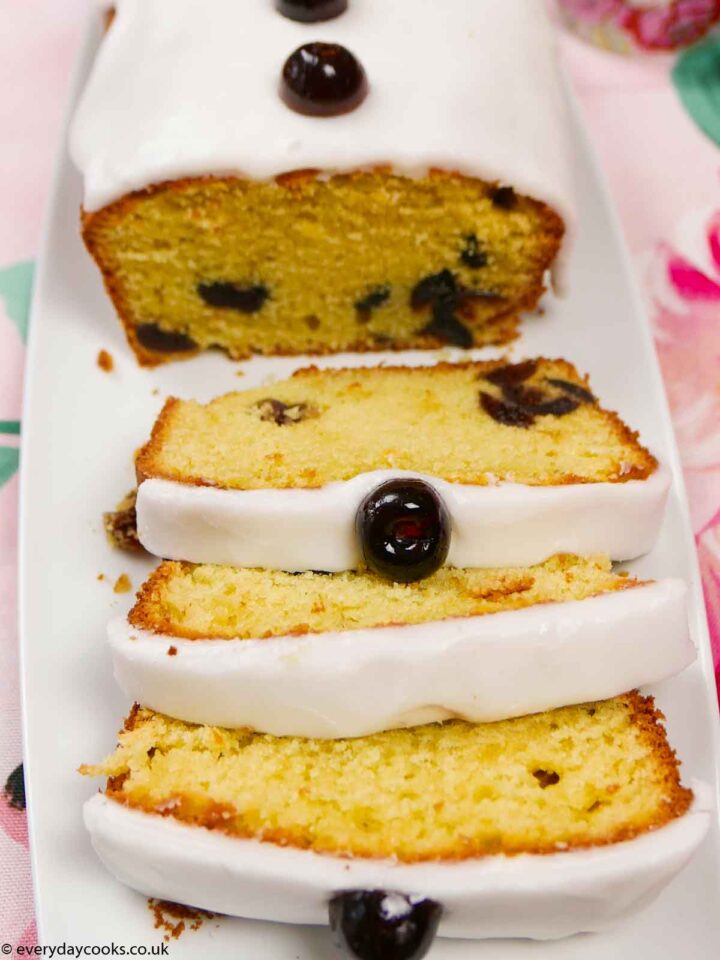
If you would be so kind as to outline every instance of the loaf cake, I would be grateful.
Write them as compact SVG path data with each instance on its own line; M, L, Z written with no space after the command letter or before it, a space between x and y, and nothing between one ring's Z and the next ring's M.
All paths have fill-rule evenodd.
M609 918L639 905L686 860L702 838L708 819L679 780L678 765L651 699L632 693L619 698L492 724L476 725L453 721L351 740L277 738L244 730L188 725L136 707L126 722L117 750L101 764L80 768L84 774L108 777L104 795L88 802L85 818L100 856L119 877L145 893L239 915L321 923L329 899L350 890L378 888L430 898L446 890L447 935L508 935L508 902L494 915L493 896L515 896L514 935L555 936L604 925ZM540 914L529 890L553 890L549 913ZM527 896L535 908L522 912ZM514 875L513 889L507 890L507 876Z
M288 380L220 397L207 405L169 398L136 462L139 487L137 506L139 539L148 551L166 559L299 570L337 571L356 568L361 560L360 541L354 530L359 506L385 483L420 479L435 492L450 528L446 562L457 567L531 565L559 552L586 554L608 553L614 561L638 556L652 546L662 517L669 477L618 416L600 407L586 379L564 360L533 359L513 364L495 361L416 367L385 367L327 370L307 367Z
M422 581L396 584L367 571L322 575L164 562L145 584L130 615L112 620L108 632L116 678L129 699L181 720L247 728L279 735L352 737L454 717L475 721L491 721L618 694L633 686L656 682L682 670L696 657L688 632L684 584L680 581L644 582L612 573L607 559L559 556L532 568L493 570L443 568Z
M140 363L155 364L217 346L239 359L252 353L289 354L476 345L505 342L514 335L518 312L536 308L572 213L572 178L564 97L557 69L554 42L543 8L533 0L484 0L480 8L455 0L439 5L433 0L354 0L334 17L312 25L294 20L290 3L282 10L268 0L214 0L212 17L194 0L116 0L116 15L100 51L71 130L71 151L85 181L81 230ZM308 12L323 5L294 4Z

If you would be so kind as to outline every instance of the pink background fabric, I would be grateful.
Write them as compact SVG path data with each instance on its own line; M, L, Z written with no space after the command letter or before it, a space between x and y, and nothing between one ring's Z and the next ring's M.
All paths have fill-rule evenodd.
M682 454L703 577L716 666L720 660L720 192L720 150L696 128L682 106L669 78L670 56L628 60L596 51L567 36L561 44L589 129L609 179L646 298ZM24 302L39 241L72 68L92 0L6 0L0 37L0 211L0 555L0 788L10 778L0 798L0 942L31 944L35 940L27 832L17 769L22 760L16 616L17 478L16 470L24 349Z

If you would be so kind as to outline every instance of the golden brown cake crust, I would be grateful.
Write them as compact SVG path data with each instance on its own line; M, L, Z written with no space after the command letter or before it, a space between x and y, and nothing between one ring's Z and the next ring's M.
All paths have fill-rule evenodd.
M686 813L693 802L693 791L681 785L679 773L679 763L676 752L669 744L664 726L665 716L660 709L655 706L655 698L651 696L643 696L636 690L627 694L626 698L632 709L631 718L640 735L641 740L647 744L656 757L660 759L664 782L669 798L664 816L658 816L653 823L651 829L655 829ZM630 839L629 835L621 839Z
M172 396L167 398L153 426L150 438L147 443L138 450L135 459L135 466L136 478L138 486L147 479L161 476L156 459L172 426L173 415L175 410L182 401ZM198 478L190 481L193 485L203 486L211 484L204 484Z
M161 454L166 441L171 434L175 415L183 402L171 396L166 401L153 427L150 439L138 452L136 459L136 476L138 484L149 478L173 480L194 486L224 486L199 474L182 474L163 466ZM612 483L646 479L657 469L658 461L639 441L639 434L628 427L616 412L598 408L603 419L620 444L632 451L634 462L620 474L612 478ZM508 364L508 358L486 361L469 361L458 363L440 362L431 367L390 366L358 368L351 371L368 379L395 372L426 374L430 368L435 376L456 371L472 371L479 378ZM538 366L551 365L561 373L564 379L590 391L589 376L580 375L573 365L562 359L541 358L535 360ZM452 477L445 477L452 482L484 485L488 482L485 469L476 474L465 473L461 482ZM553 478L553 485L565 485L591 482L570 471ZM290 379L299 380L320 372L316 366L309 366L295 371ZM350 372L347 367L334 370L323 370L323 376L330 378L341 376ZM293 485L304 488L317 488L323 486L307 477Z
M577 833L571 841L560 844L550 842L534 843L530 838L510 845L502 841L491 850L473 845L471 838L456 836L454 843L433 850L432 855L414 855L406 850L400 859L407 863L433 861L455 862L498 854L512 856L522 854L544 855L600 847L631 840L643 834L660 828L687 813L693 801L692 791L681 785L676 754L669 745L663 724L664 716L655 706L653 697L642 697L636 690L608 703L620 702L629 713L629 719L638 741L652 756L654 770L653 791L663 798L656 801L653 813L638 822L619 823L600 836ZM261 831L248 828L232 805L190 795L178 794L165 797L158 803L149 802L146 797L128 794L129 774L123 771L109 777L105 792L108 797L120 803L153 815L170 816L187 824L223 832L232 837L263 840L274 844L339 856L353 855L376 859L382 856L365 849L355 849L351 852L308 839L306 834L283 828L274 829L264 824ZM155 715L136 706L125 724L124 732L139 730ZM582 705L576 708L562 708L554 713L602 708L602 703ZM545 771L537 770L535 774L543 789L556 781L549 779L543 784L541 776ZM80 772L97 776L98 768L83 767ZM445 726L451 727L462 722L450 720ZM218 735L218 750L223 738ZM206 728L211 735L214 728ZM612 785L605 788L612 793Z
M105 288L123 325L128 342L141 365L153 367L166 362L192 358L199 350L186 349L180 352L156 352L148 349L138 341L135 330L140 318L134 318L111 254L102 239L102 234L132 214L144 200L164 193L179 194L205 184L231 185L244 179L237 176L224 177L208 175L161 182L130 193L96 211L81 210L81 232L86 247L100 269ZM533 312L546 289L540 272L538 280L505 309L499 307L493 316L482 321L480 340L476 337L476 345L508 343L517 336L520 313ZM541 201L517 195L520 202L533 208L543 226L543 236L538 239L538 260L548 269L559 251L565 231L564 222L557 212ZM380 345L371 338L361 336L341 346L342 351L365 353L381 350L434 349L446 347L448 342L428 332L403 339L396 338ZM300 190L308 183L318 179L319 172L315 170L293 170L275 177L275 183L289 192ZM336 353L337 348L319 345L313 348L291 349L280 342L261 352L272 355L322 355ZM468 179L458 172L431 168L428 172L428 178L463 180ZM368 173L386 174L391 172L387 166L379 165L370 170L341 175L345 177L361 176ZM252 350L237 351L225 348L233 360L248 359L252 354ZM472 322L476 312L471 302L463 308L465 320ZM487 184L496 187L500 184Z

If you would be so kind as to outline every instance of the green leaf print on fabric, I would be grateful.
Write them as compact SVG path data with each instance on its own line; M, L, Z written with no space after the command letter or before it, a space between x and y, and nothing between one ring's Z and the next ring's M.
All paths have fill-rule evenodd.
M18 330L24 342L27 338L27 329L32 290L34 267L34 261L24 261L0 269L0 296L5 300L5 307L8 315Z
M0 434L13 435L19 435L21 431L21 425L19 421L10 421L0 420Z
M720 145L720 38L716 36L688 50L679 57L672 72L673 81L683 104L697 125L716 143Z
M0 487L2 487L6 482L12 478L17 471L19 463L19 449L10 447L0 447Z

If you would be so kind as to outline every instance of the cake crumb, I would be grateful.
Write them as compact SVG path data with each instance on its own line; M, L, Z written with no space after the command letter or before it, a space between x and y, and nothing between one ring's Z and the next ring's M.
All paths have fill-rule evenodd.
M241 369L235 371L235 376L238 377L244 377L245 375L245 371Z
M106 578L104 573L98 573L97 576L97 580L100 581L104 581Z
M148 902L148 907L154 917L154 928L164 930L163 939L167 944L171 940L177 940L186 930L197 931L202 925L205 920L214 919L214 914L206 911L167 901L150 898Z
M168 648L167 653L168 656L176 656L178 652L176 646L172 645L171 644Z
M118 594L129 593L132 589L132 584L130 578L126 573L122 573L117 579L113 588L114 593Z
M97 366L106 373L112 372L114 368L114 363L112 355L106 350L103 349L99 351L97 358Z
M160 391L159 390L157 387L152 389L151 394L153 396L158 396Z
M103 522L105 531L110 544L116 548L137 553L142 552L143 548L139 541L137 533L136 502L137 491L135 488L119 502L114 511L103 513Z

